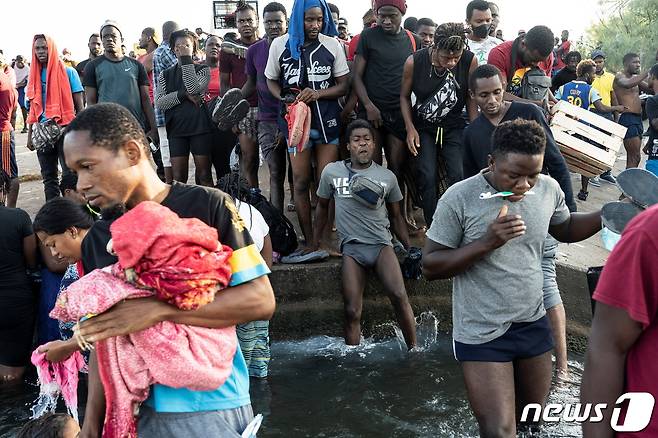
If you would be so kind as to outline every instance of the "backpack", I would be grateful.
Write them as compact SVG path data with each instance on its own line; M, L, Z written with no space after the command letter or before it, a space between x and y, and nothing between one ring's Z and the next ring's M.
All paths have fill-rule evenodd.
M417 50L416 42L414 36L414 34L410 31L406 29L404 29L407 34L407 35L410 40L410 41L412 48L412 52L414 52L414 54Z
M538 67L531 67L525 74L521 82L521 97L529 100L540 101L545 101L548 97L548 92L552 83L551 79Z
M521 80L520 85L520 90L518 96L525 99L537 101L544 101L548 99L548 93L552 83L551 78L547 76L540 68L535 66L528 69ZM518 47L520 43L520 38L516 38L512 47L511 62L511 66L508 72L507 79L509 89L515 71L516 65Z
M249 198L247 202L259 211L262 215L269 228L269 233L272 243L272 250L284 256L289 255L297 249L298 245L298 239L292 223L264 197L258 189L252 189L249 193Z

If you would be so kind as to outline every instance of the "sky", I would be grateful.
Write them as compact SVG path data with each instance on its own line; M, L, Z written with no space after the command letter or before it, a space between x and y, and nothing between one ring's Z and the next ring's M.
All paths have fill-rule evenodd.
M73 54L74 59L79 61L88 58L87 43L89 35L99 31L101 25L107 18L120 22L126 46L130 48L138 39L144 27L160 28L164 21L175 20L183 27L193 29L200 27L207 31L212 31L213 15L213 0L184 0L180 5L168 0L117 0L105 2L94 2L87 0L67 0L64 8L61 2L46 0L8 0L2 9L6 18L0 28L0 48L10 60L20 53L29 59L33 34L46 33L52 36L60 50L67 47ZM534 0L497 0L501 15L501 27L507 40L515 37L519 29L527 30L535 25L547 25L558 35L562 29L570 30L572 40L577 40L590 24L598 21L603 14L597 0L553 0L549 2ZM428 17L439 23L465 20L466 1L426 0L407 0L408 7L407 16ZM333 0L341 11L341 16L347 18L352 34L361 31L361 17L370 6L370 0ZM292 6L293 0L278 0L288 8ZM260 11L268 1L258 1Z

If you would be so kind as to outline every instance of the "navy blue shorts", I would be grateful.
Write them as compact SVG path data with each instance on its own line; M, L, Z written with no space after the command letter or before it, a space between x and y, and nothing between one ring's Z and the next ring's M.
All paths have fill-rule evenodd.
M624 139L629 139L637 137L642 137L644 130L643 124L642 120L641 115L632 113L621 113L618 123L627 128L627 131Z
M459 362L471 361L490 362L511 362L518 359L524 359L538 356L553 349L554 343L548 317L545 315L538 320L533 322L513 323L503 335L491 341L481 344L465 344L453 340L453 345L455 357Z

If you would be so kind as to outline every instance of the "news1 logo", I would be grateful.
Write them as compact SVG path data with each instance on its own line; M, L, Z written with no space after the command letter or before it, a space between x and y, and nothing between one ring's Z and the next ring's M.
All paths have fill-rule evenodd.
M594 404L577 404L547 404L544 408L539 404L529 404L524 407L521 418L521 422L529 421L538 422L542 420L548 423L563 422L588 422L597 423L603 421L604 417L603 412L607 407L606 403ZM611 428L616 432L639 432L646 428L650 422L655 400L652 394L644 392L630 392L622 395L616 400L611 419ZM627 401L626 414L622 425L620 424L621 404Z

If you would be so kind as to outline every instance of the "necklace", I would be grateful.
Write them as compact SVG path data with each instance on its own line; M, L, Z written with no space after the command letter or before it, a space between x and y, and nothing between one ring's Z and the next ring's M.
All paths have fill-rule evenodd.
M439 78L441 78L447 74L448 70L447 68L444 68L442 66L434 64L433 60L434 54L434 49L431 50L430 57L431 67L429 75L430 79L432 76L432 72ZM441 72L440 73L439 68L443 68L443 71Z
M439 72L438 68L436 65L432 64L432 68L430 72L430 78L432 75L432 70L438 78L440 78L446 75L448 71L449 70L444 68L442 72Z

